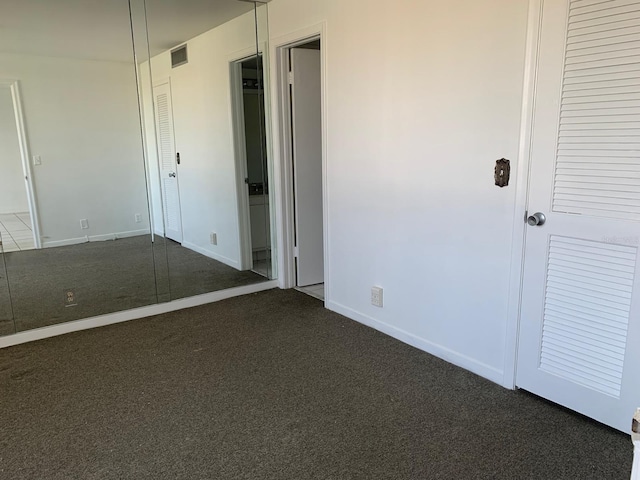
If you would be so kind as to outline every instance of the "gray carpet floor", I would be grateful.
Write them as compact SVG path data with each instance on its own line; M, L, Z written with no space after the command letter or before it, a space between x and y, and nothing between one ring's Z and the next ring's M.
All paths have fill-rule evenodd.
M321 302L294 290L272 290L164 315L76 333L0 350L0 479L599 479L629 479L633 448L629 437L522 391L510 391L323 308Z
M0 336L11 333L133 308L224 289L265 281L265 277L249 271L240 271L186 248L175 242L157 236L153 244L148 235L110 241L94 242L77 245L0 254ZM69 307L64 304L66 290L74 290L77 305Z

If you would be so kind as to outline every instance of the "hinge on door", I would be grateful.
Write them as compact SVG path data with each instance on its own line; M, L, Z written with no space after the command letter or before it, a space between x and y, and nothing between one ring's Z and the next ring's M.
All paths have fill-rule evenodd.
M288 72L288 81L289 85L293 85L294 81L294 75L293 71L289 71L291 72Z
M299 253L298 246L294 246L293 250L294 256L294 258L298 258L299 257Z

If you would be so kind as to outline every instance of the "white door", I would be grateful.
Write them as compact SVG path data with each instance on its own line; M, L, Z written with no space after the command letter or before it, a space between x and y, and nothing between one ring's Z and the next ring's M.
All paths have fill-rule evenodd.
M290 52L292 79L292 120L295 212L297 259L297 286L307 286L324 282L323 223L322 169L321 90L321 66L320 51L307 49L293 48Z
M518 386L623 431L628 431L634 411L640 404L640 290L638 268L640 237L640 1L544 0L532 144L532 160L528 215L540 212L546 216L546 223L527 227L517 377Z
M155 106L158 150L163 208L165 236L177 242L182 243L182 232L180 200L178 182L177 157L175 143L170 82L153 87Z

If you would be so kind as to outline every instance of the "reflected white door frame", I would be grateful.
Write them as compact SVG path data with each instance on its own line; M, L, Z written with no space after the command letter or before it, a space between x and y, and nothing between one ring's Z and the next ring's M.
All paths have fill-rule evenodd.
M35 248L38 249L42 248L39 221L39 217L37 205L35 187L30 160L30 151L28 141L26 126L22 105L22 101L19 80L13 79L0 79L0 87L8 87L11 93L12 97L17 132L26 191L31 220Z
M273 178L272 163L269 153L271 146L270 138L271 134L270 126L267 120L271 112L269 107L268 90L269 85L266 64L267 43L259 43L258 48L252 47L236 52L228 57L230 76L230 91L232 128L234 140L234 147L236 182L236 188L238 211L238 233L241 270L249 270L253 268L253 252L251 236L252 229L250 212L251 208L248 187L245 180L248 176L245 128L244 100L242 63L261 54L263 61L263 70L262 75L264 98L263 103L264 107L267 165L266 175L269 184ZM271 252L271 277L277 276L273 263L273 253L275 249L275 216L271 206L268 219L270 236ZM270 206L275 205L273 189L269 189L268 197Z
M245 180L248 176L247 169L247 159L244 118L242 79L242 61L256 54L255 49L249 49L230 61L230 78L235 156L236 184L238 207L238 214L240 265L240 270L248 270L252 268L252 253L249 196Z

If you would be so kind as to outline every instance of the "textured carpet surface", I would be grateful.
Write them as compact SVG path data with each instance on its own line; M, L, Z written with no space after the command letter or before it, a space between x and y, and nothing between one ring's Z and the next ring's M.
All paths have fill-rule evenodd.
M184 247L177 243L157 236L153 245L148 235L109 241L93 242L77 245L0 254L0 336L20 331L153 304L170 300L265 281L264 277L249 271L242 272ZM68 289L75 292L76 306L65 306L65 293Z
M0 350L0 479L599 479L628 479L633 455L629 437L526 393L507 390L366 327L323 309L321 302L296 291L273 290L187 310L73 334Z

